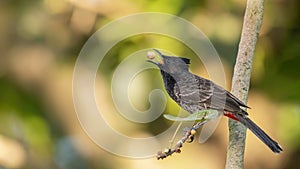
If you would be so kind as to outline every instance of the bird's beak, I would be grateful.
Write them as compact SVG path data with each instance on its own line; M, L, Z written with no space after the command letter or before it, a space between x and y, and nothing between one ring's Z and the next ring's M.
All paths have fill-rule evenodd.
M152 63L156 65L159 65L159 63L152 60L149 60L149 59L145 61Z
M153 56L148 56L148 58L147 62L154 63L152 64L158 65L162 65L163 63L163 57L164 57L162 53L158 50L157 49L153 49L159 56L160 57L156 57L153 52Z
M159 50L155 49L152 49L158 54L159 54L160 57L163 57L163 55Z

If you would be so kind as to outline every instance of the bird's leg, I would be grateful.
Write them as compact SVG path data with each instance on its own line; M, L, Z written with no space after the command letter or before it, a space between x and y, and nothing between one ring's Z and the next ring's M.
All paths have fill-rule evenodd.
M203 117L203 121L204 120L207 114L207 112L206 110ZM203 105L204 105L204 109L207 110L207 106L205 102Z

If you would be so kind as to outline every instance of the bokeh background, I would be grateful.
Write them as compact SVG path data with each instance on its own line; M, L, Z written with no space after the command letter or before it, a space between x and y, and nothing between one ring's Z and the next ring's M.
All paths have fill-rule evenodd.
M114 19L139 12L164 12L179 16L193 23L205 33L214 45L220 56L225 69L227 81L227 89L229 89L242 26L246 1L234 0L227 1L209 0L202 1L194 0L135 1L127 0L29 0L25 1L17 0L0 0L0 157L0 168L76 169L151 168L163 169L168 168L209 168L213 169L223 168L225 164L228 135L227 119L223 117L213 136L203 144L194 143L185 145L181 154L177 154L162 161L158 161L154 158L146 159L132 159L120 157L111 154L103 150L90 140L81 127L76 115L72 100L72 75L77 56L87 39L97 30ZM262 169L300 168L300 79L299 68L300 58L299 54L300 44L300 2L296 0L276 0L265 2L265 9L264 18L255 54L249 99L248 105L253 108L249 112L251 118L281 144L284 150L282 154L276 156L256 138L250 131L247 136L245 163L245 168ZM160 47L181 55L189 55L192 59L197 57L183 45L166 37L161 37L157 41L155 35L146 35L126 39L115 46L104 60L98 74L103 80L97 83L100 91L107 92L107 97L101 98L105 103L107 111L115 112L114 107L109 94L111 77L118 64L131 53L144 48ZM170 124L165 120L161 118L146 126L123 123L119 123L120 117L110 121L118 128L124 128L127 135L133 135L137 132L147 135L155 135ZM141 87L150 90L154 86L162 86L158 70L150 70L138 81L148 87ZM201 62L192 60L191 70L197 74L205 76L205 70L200 66ZM148 108L149 104L146 99L140 99L132 97L134 104L139 109L144 110ZM165 112L171 112L180 110L170 99ZM142 130L134 128L141 126Z

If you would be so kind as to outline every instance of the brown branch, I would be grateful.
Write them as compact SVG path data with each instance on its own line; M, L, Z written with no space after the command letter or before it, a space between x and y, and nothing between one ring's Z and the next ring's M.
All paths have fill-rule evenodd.
M258 37L261 25L263 16L263 6L264 0L247 0L247 4L245 13L243 26L242 30L242 34L239 46L239 50L234 71L232 82L232 90L231 92L245 103L247 102L248 96L248 92L250 83L250 79L252 67L252 62L254 57L254 53L255 47ZM227 151L226 169L239 169L244 168L244 152L245 148L246 128L242 124L230 119L229 120L229 145Z
M181 148L185 142L191 143L194 139L194 135L196 134L196 130L206 123L208 121L206 120L199 122L195 124L192 128L185 131L184 135L177 143L174 148L168 148L163 151L159 151L157 154L157 159L163 159L167 157L172 155L172 154L176 152L177 153L181 153Z

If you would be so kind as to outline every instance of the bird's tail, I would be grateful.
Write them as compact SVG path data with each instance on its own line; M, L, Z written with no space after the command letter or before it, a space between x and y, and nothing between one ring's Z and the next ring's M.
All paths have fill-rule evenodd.
M246 116L244 115L238 114L234 116L235 118L249 129L265 144L275 153L280 153L282 150L281 146L275 141L271 138L259 127L250 119Z

